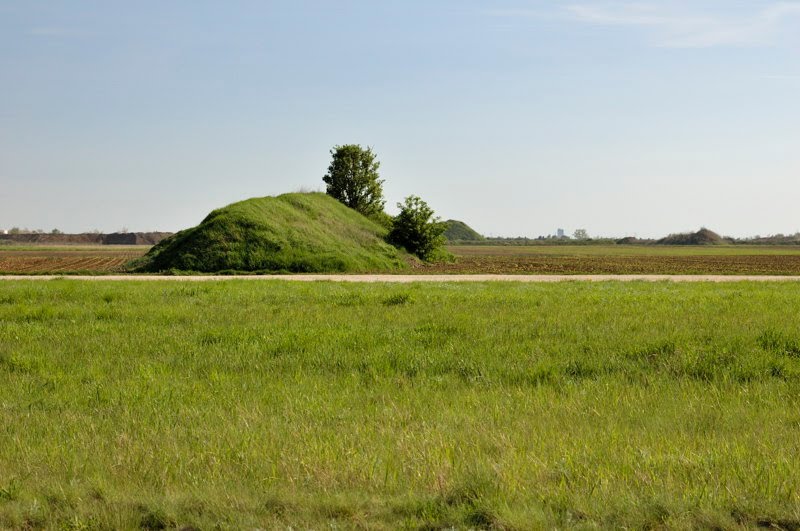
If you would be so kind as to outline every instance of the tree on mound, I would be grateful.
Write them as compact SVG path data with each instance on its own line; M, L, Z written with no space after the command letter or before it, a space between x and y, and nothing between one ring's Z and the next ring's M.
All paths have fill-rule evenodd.
M445 220L446 229L443 235L447 241L482 241L486 238L480 234L465 223L457 220Z
M398 203L400 214L393 218L383 211L385 202L383 198L382 183L378 171L380 164L371 148L364 149L359 145L349 144L335 147L330 151L333 159L323 180L327 185L326 193L343 204L359 212L378 225L389 231L386 241L413 254L426 261L445 257L448 253L440 252L445 240L442 234L446 229L446 224L433 217L433 211L423 200L413 195L407 198L404 203Z
M384 241L387 230L323 193L285 194L280 196L249 199L211 212L197 227L182 231L162 241L147 254L138 269L142 271L157 271L178 270L204 272L237 271L248 272L357 272L390 271L405 267L404 254Z
M335 147L330 152L333 158L323 179L327 186L326 193L351 208L366 216L372 216L383 212L384 205L382 185L378 171L380 164L371 148L364 149L359 145L349 144Z

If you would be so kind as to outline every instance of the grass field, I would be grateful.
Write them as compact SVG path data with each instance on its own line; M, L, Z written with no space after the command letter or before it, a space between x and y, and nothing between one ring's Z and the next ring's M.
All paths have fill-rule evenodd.
M437 273L562 274L679 274L800 275L800 246L695 246L691 247L603 245L583 246L482 246L452 246L448 248L457 258L453 263L425 264L414 264L412 269L399 272L425 274ZM126 264L131 260L142 256L149 250L149 246L94 246L68 247L0 246L0 274L44 274L51 273L68 274L81 273L96 274L124 272Z
M793 284L719 284L621 283L376 285L229 281L198 284L96 283L57 281L0 283L0 527L23 528L371 528L692 528L734 529L759 526L797 530L800 521L800 286Z

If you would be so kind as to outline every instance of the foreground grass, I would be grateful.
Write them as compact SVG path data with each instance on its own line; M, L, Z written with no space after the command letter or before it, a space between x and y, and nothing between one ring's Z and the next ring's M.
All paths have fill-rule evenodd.
M793 284L504 284L382 285L216 282L199 284L91 283L62 281L0 283L0 527L120 528L365 527L374 528L709 527L800 527L800 286Z

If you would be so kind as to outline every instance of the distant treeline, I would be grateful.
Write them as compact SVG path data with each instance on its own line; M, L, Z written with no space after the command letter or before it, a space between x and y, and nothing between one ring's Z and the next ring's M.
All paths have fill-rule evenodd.
M523 237L487 237L482 240L450 240L448 244L455 245L514 246L558 245L573 246L600 245L800 245L800 233L789 235L779 234L767 236L756 236L744 238L737 238L726 236L721 236L710 230L703 228L696 232L672 234L660 239L642 239L634 237L615 238L603 237L576 239L566 236L540 236L535 238Z
M529 237L487 237L483 240L478 241L470 240L452 240L448 242L451 245L471 245L494 246L533 246L540 245L545 246L561 245L570 246L601 245L613 245L617 243L615 239L611 238L595 238L579 239L551 237L527 238Z
M58 232L46 233L35 232L31 233L0 234L0 244L43 244L68 245L154 245L172 234L168 232L139 232L135 233L125 232L105 234L99 233L66 234Z

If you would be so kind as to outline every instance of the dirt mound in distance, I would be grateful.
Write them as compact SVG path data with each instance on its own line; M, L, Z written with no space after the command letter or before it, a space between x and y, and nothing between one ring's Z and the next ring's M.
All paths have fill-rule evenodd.
M727 240L718 234L706 228L702 228L698 231L693 233L688 233L672 234L657 241L656 244L663 245L717 245L729 243Z

